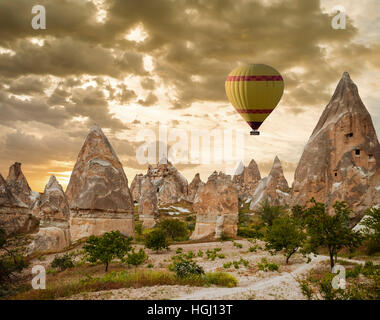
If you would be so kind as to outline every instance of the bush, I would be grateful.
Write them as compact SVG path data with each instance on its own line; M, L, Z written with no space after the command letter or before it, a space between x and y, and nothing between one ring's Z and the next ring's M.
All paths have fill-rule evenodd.
M278 271L279 267L277 264L273 263L269 263L266 258L262 258L260 263L257 264L258 269L265 272L270 271Z
M221 248L215 248L212 250L207 250L206 253L207 259L212 260L210 261L214 261L216 257L218 257L222 259L225 258L224 254L220 253L220 254L217 253L221 251Z
M146 235L145 242L145 247L154 250L157 252L163 249L168 249L169 247L167 237L167 235L165 231L160 229L156 229Z
M232 266L232 262L228 262L223 264L223 268L227 269L231 267Z
M179 240L184 239L186 238L188 234L187 227L186 223L177 219L164 219L159 225L159 227L167 233L168 237L172 239L173 240Z
M263 237L263 233L259 231L260 226L239 226L238 229L238 236L240 236L246 238L257 238L259 239Z
M380 208L371 208L366 211L366 219L364 219L363 223L362 223L365 227L364 231L367 239L367 251L369 255L372 255L378 252L380 252Z
M236 287L238 283L238 281L234 276L224 272L216 272L212 273L208 273L205 275L207 280L210 284L231 288L232 287Z
M51 264L51 267L57 269L58 269L61 271L74 267L74 263L70 254L65 254L61 256L56 255L54 258L54 259Z
M204 274L204 271L202 267L198 265L193 261L187 260L183 260L174 263L174 271L177 276L181 278L187 277L193 275L199 275Z
M182 253L183 249L183 248L180 247L176 249L176 254L178 254Z
M133 238L125 238L121 235L120 231L112 231L99 236L90 236L83 248L85 253L85 256L89 262L94 263L99 261L105 264L105 270L107 273L109 264L113 259L118 258L122 261L124 257L131 249L130 244Z
M136 254L134 247L132 250L132 253L128 253L126 260L127 264L135 266L135 268L145 262L148 258L148 257L143 249L140 248L138 252Z
M197 254L198 257L203 257L203 253L204 254L202 250L199 250Z
M237 248L241 249L243 246L242 244L237 242L233 241L233 245Z

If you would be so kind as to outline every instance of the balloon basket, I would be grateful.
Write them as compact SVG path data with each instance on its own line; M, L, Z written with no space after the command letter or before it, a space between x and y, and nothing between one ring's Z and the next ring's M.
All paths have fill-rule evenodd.
M251 132L250 130L250 135L260 135L260 132L256 130L252 130Z

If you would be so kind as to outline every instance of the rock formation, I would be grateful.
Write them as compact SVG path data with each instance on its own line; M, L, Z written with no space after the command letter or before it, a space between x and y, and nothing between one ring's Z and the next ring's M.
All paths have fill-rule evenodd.
M364 210L372 205L380 203L380 147L371 118L359 95L357 87L350 78L349 74L345 72L338 85L333 96L321 116L304 150L295 173L293 188L293 199L292 204L304 205L313 197L318 201L326 203L330 208L336 200L345 200L354 211L353 222L358 222L363 215Z
M172 204L176 203L182 200L187 198L188 188L188 183L185 177L166 159L162 159L155 168L149 166L148 170L146 175L150 178L156 190L157 194L158 202L163 205Z
M237 234L238 214L238 193L231 180L231 177L220 172L221 173L214 172L208 179L207 183L201 187L195 197L193 208L197 215L195 229L190 239L199 239L212 236L218 238L223 233L229 236L234 236Z
M158 209L157 205L158 203L157 199L156 190L148 176L142 180L141 187L141 194L139 204L139 218L143 223L143 228L150 228L154 227L156 223L155 219L158 215Z
M66 193L70 208L71 214L70 227L72 240L74 240L92 235L99 235L114 230L118 230L125 235L134 236L134 231L133 214L134 208L131 194L128 186L128 182L121 163L111 145L99 126L94 125L91 129L80 151L67 188Z
M39 195L37 192L33 192L30 187L21 169L21 163L15 162L9 169L9 173L7 179L6 178L7 185L9 189L12 193L15 196L29 207L30 207Z
M264 200L268 200L270 205L285 205L289 203L290 197L290 189L288 185L287 181L284 176L282 167L279 158L276 156L274 160L272 168L268 176L259 181L257 188L253 194L252 199L250 205L250 210L257 210L261 204Z
M130 189L133 201L136 203L138 203L140 199L141 191L141 184L144 177L144 175L142 174L136 174L131 184Z
M35 203L33 207L33 214L40 219L40 231L35 235L34 240L28 249L28 253L35 251L42 252L57 251L61 250L70 245L70 231L69 226L70 214L69 205L65 194L61 186L53 175L52 175L45 187L44 192Z
M6 181L0 173L0 228L4 230L7 235L14 235L24 233L30 233L38 231L39 221L37 218L32 215L29 209L26 204L14 196L8 187Z
M195 197L199 189L204 186L204 183L201 179L199 173L197 173L191 182L188 187L188 195L187 200L191 202L194 202Z
M252 196L261 178L260 172L256 162L252 159L247 167L241 162L237 169L233 178L233 182L238 190L239 197L244 200Z

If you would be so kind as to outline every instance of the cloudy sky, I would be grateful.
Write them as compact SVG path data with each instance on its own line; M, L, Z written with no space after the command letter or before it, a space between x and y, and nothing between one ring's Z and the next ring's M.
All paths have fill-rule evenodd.
M148 129L157 132L159 127L165 127L174 136L177 129L184 129L189 141L193 130L232 130L244 133L244 161L247 165L252 157L257 161L264 177L267 173L276 154L283 163L286 176L290 182L304 146L343 72L347 70L358 86L363 101L372 115L376 130L380 133L380 1L376 0L146 0L0 0L0 174L7 176L9 166L16 161L22 162L25 175L34 190L41 191L51 174L55 174L61 183L66 186L78 153L92 123L98 123L104 130L120 159L130 182L136 173L145 172L147 166L137 163L136 152L141 145L141 130ZM224 80L232 69L243 63L264 63L274 67L284 76L285 92L279 105L262 126L260 136L249 136L249 128L229 103L224 92ZM214 169L224 170L228 167L224 162L207 164L178 164L181 171L190 181L197 171L204 181ZM46 30L35 30L31 27L32 7L38 4L46 6ZM334 5L343 5L347 13L346 30L334 30L331 26Z

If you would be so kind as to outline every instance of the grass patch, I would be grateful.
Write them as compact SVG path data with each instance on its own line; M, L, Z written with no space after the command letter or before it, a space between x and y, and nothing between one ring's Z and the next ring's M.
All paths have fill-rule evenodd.
M223 272L207 273L203 275L197 275L181 278L170 272L145 270L141 271L140 270L129 272L124 270L117 272L111 272L99 277L93 277L89 276L86 278L72 283L56 284L52 286L48 286L45 290L35 290L31 289L26 292L17 295L11 298L18 300L52 300L62 298L66 298L80 293L91 292L124 288L137 288L149 286L164 285L177 285L204 286L215 285L223 287L232 287L236 286L238 282L235 277L227 273Z

